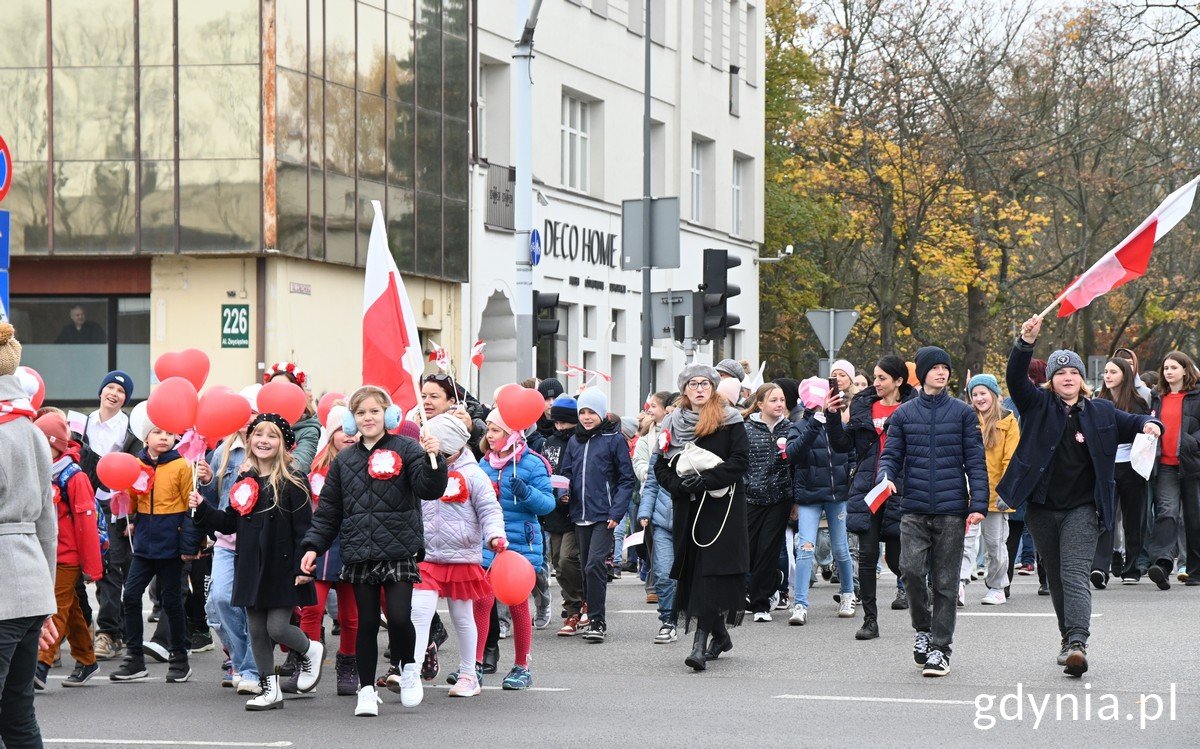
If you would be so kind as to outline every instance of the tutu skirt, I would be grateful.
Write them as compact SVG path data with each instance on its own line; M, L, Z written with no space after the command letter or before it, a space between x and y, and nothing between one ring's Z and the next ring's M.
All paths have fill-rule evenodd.
M493 593L491 586L482 567L477 564L450 564L424 561L419 564L421 581L413 587L417 590L429 590L437 592L438 597L457 600L477 600Z

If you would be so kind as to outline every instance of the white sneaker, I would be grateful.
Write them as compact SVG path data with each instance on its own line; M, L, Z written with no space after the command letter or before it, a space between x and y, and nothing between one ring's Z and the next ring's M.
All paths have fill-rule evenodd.
M449 689L449 697L471 697L478 696L481 692L481 688L474 674L462 673L458 678L455 684Z
M417 706L423 701L423 688L418 664L413 663L404 666L401 675L400 697L402 706L410 708Z
M251 679L249 678L239 678L236 684L236 693L246 695L258 695L262 693L262 689L258 678Z
M764 611L754 613L753 617L753 621L758 622L771 622L772 620L771 613Z
M853 618L855 615L855 609L856 597L853 595L842 595L839 603L838 618Z
M807 620L807 608L801 604L796 604L789 619L789 625L796 626L802 626L806 624Z
M1006 603L1006 597L1002 589L989 589L986 594L982 597L981 604L986 605L1000 605Z
M249 711L264 711L283 707L283 699L279 684L279 678L276 674L260 679L261 694L246 702L245 709Z
M299 656L297 668L299 672L297 683L298 692L303 693L311 692L319 682L321 674L324 651L324 647L319 640L311 640L308 650Z
M361 686L357 693L357 701L354 716L370 717L374 717L378 716L378 706L382 701L373 685Z
M959 607L965 606L965 582L961 581L958 588L957 605Z

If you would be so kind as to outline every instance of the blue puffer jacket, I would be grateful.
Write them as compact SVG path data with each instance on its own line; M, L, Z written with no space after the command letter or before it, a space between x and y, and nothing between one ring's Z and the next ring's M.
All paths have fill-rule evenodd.
M890 419L884 451L880 459L880 475L893 479L901 475L905 479L901 510L903 514L949 515L988 514L989 488L986 456L977 416L970 406L951 397L947 390L933 397L921 390L917 398L903 404Z
M793 484L793 502L798 505L810 505L846 501L848 496L850 479L850 451L846 449L839 450L831 448L824 423L816 418L817 411L806 411L802 421L794 422L788 432L787 455L792 468ZM839 414L830 414L826 420L840 420Z
M621 521L629 510L635 486L635 479L627 442L621 432L619 422L611 420L589 435L585 435L582 429L578 430L575 437L569 440L562 454L557 472L570 481L568 509L572 523Z
M550 482L549 470L544 458L526 450L521 456L516 467L516 475L524 484L523 496L514 496L514 470L511 461L500 471L492 467L486 456L478 463L491 480L503 512L506 537L510 549L521 554L537 569L543 565L543 539L538 516L546 514L553 509L555 501ZM495 555L490 549L483 548L483 566L489 569Z
M645 484L643 486L637 516L638 521L645 519L650 520L653 526L671 531L673 527L673 505L670 493L658 483L653 468L661 453L657 450L652 450Z

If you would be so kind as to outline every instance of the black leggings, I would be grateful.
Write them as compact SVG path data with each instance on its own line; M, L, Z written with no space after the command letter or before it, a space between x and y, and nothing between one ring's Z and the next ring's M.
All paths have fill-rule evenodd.
M1014 579L1014 574L1017 558L1017 553L1023 533L1025 525L1024 520L1014 520L1010 513L1008 521L1008 537L1006 543L1009 559L1008 578L1011 584ZM1006 587L1006 596L1008 595L1008 591Z
M859 594L865 616L878 619L878 610L876 597L877 583L875 568L879 560L879 543L884 543L886 565L899 577L900 539L883 537L884 507L871 516L871 524L866 533L859 534Z
M414 663L415 630L411 620L411 608L413 584L409 582L394 582L383 585L354 584L353 588L359 616L359 627L356 642L356 652L360 686L374 685L378 658L378 633L381 622L381 592L386 598L388 626L388 641L394 667Z

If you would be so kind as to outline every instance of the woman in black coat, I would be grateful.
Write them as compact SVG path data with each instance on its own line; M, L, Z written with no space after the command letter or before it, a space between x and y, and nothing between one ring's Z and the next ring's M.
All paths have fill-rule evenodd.
M246 710L266 710L282 707L282 695L274 662L274 643L281 643L298 654L298 692L311 692L317 685L324 653L322 643L310 640L291 621L293 608L314 605L316 600L312 577L301 571L301 544L312 520L312 506L305 478L291 470L289 451L296 443L290 424L279 415L270 413L258 415L248 427L248 469L230 489L230 504L223 512L204 502L200 494L193 491L189 502L197 526L228 535L238 534L238 556L235 562L231 605L245 607L252 649L260 677L261 694L246 703Z
M683 614L686 628L696 621L694 647L684 663L698 671L704 670L706 662L733 648L727 627L740 625L745 605L745 577L749 567L749 557L744 476L749 466L749 446L741 414L715 392L719 374L711 367L691 364L682 371L677 381L683 395L677 409L664 420L660 446L665 459L655 461L655 479L672 495L675 556L670 578L677 580L674 611ZM679 458L688 443L713 453L722 460L721 465L698 473L678 472Z

